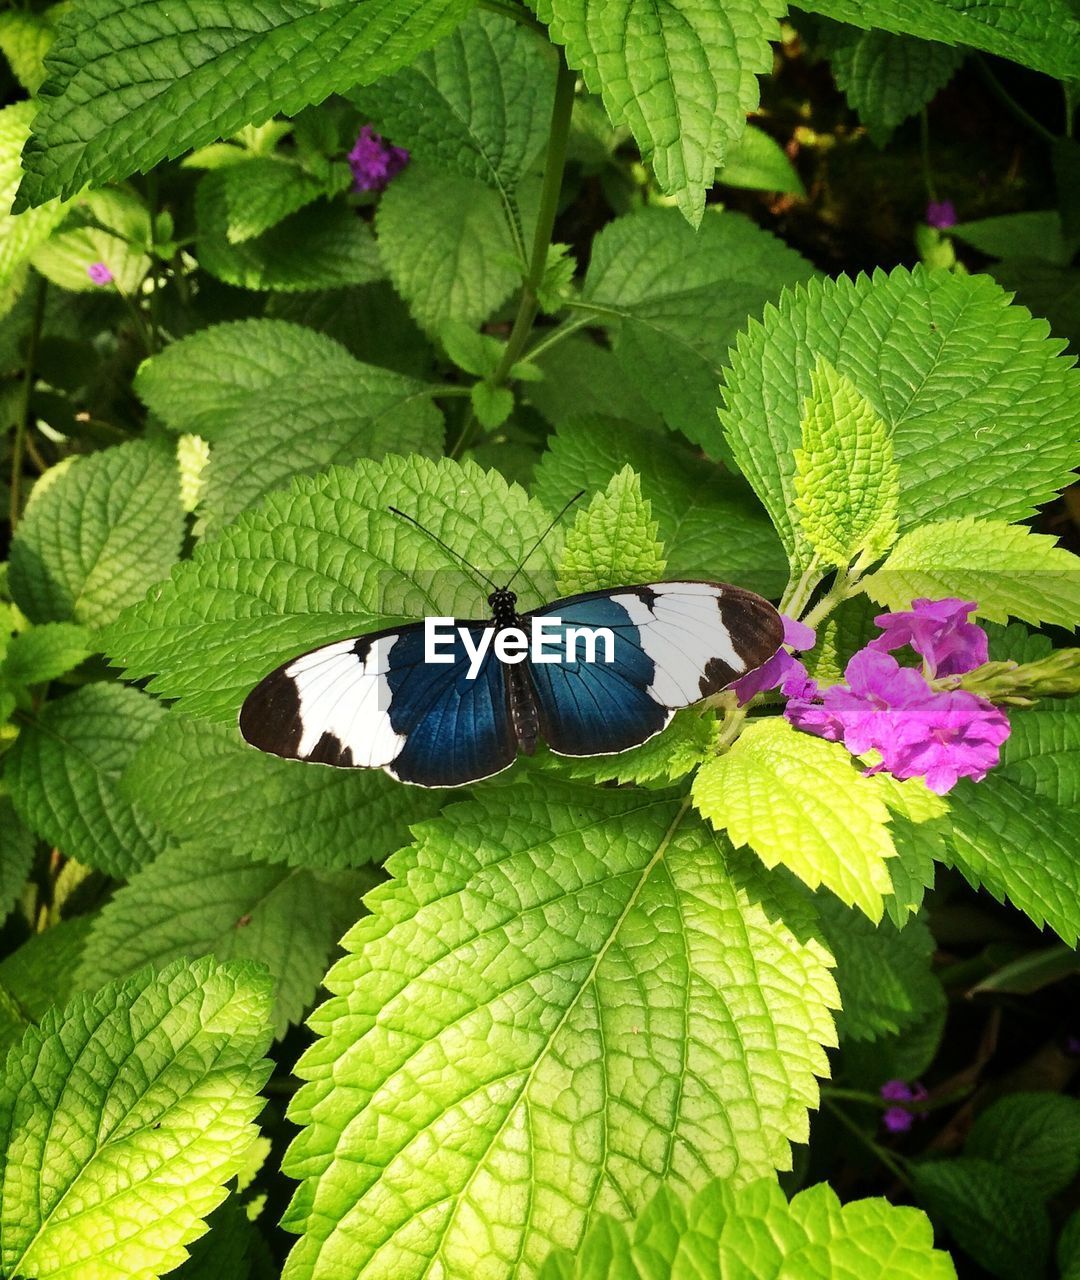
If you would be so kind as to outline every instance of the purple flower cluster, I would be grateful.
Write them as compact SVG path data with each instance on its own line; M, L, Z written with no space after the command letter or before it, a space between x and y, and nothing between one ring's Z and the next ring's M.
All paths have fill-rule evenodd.
M934 690L928 679L963 674L988 661L987 638L983 629L967 620L975 602L916 599L910 611L879 615L875 620L882 633L848 661L844 683L821 690L800 661L784 648L768 663L735 684L740 703L767 689L778 688L788 699L784 714L795 727L831 741L841 741L855 756L876 750L881 758L868 772L885 770L900 780L921 776L930 790L944 795L964 776L980 781L999 760L1001 746L1011 730L1006 715L988 701L964 690ZM785 618L785 644L798 651L810 648L815 638L811 628ZM891 653L908 646L923 659L923 670L901 666Z
M897 1104L920 1103L928 1097L928 1092L920 1082L913 1086L900 1079L891 1079L881 1086L879 1092L883 1100ZM911 1111L904 1105L892 1105L885 1110L882 1118L885 1128L892 1133L905 1132L911 1128L914 1117Z
M348 162L352 171L355 192L382 191L394 177L406 167L410 158L408 151L385 142L381 136L375 133L370 125L365 125L361 129L355 145L348 155Z
M87 273L92 283L100 287L112 283L114 279L112 272L106 264L102 262L95 262L87 266Z

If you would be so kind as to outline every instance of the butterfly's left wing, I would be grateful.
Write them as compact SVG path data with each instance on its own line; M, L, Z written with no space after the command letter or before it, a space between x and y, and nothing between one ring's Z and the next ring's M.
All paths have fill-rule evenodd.
M509 713L503 668L489 650L474 679L468 679L470 659L457 628L469 631L474 651L492 622L457 622L446 663L426 663L424 624L418 623L329 644L294 658L266 676L245 699L239 720L242 736L253 746L276 755L342 767L380 767L399 780L429 787L460 786L500 772L512 763L518 749Z
M783 625L777 610L761 596L733 586L708 582L665 582L585 594L556 601L531 615L536 618L561 619L563 634L571 628L608 628L614 637L612 661L606 662L601 644L593 661L528 664L539 710L540 730L551 749L559 754L581 756L617 753L643 743L667 726L675 711L716 693L775 655L783 640Z

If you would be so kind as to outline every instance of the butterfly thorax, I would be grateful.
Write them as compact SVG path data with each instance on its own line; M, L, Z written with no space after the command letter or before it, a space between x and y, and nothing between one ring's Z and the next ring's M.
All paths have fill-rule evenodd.
M495 590L488 596L488 605L492 610L496 626L500 628L521 625L521 620L517 614L516 605L517 598L515 593L505 588Z

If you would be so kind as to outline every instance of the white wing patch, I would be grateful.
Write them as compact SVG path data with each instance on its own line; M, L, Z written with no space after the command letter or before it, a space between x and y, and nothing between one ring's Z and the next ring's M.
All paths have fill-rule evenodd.
M393 634L375 639L362 661L351 638L301 656L285 667L282 673L294 682L303 732L295 753L302 759L310 756L327 733L351 752L353 766L380 767L393 761L405 745L406 736L393 731L388 714L391 698L387 677L389 655L399 636Z
M651 600L636 592L613 594L611 600L625 609L638 631L638 644L655 665L655 674L648 694L664 707L675 708L689 705L702 699L701 682L710 663L718 659L739 676L749 668L737 651L731 635L724 623L719 603L725 593L719 585L700 582L666 582L650 585Z

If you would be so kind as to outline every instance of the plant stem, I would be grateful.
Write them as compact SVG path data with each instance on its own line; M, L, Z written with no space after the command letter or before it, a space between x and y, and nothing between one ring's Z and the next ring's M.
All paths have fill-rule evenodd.
M524 358L530 361L534 360L540 355L581 329L586 327L592 322L587 315L578 315L564 321L558 325L543 332L534 345L526 352Z
M822 1096L822 1106L839 1120L842 1125L860 1141L891 1174L906 1187L910 1188L911 1184L897 1157L876 1142L848 1117L844 1111L828 1098Z
M28 339L24 376L21 393L19 414L16 423L12 449L9 516L10 528L13 533L17 527L21 511L21 496L22 470L29 430L32 392L35 379L35 367L44 315L47 283L44 277L38 277L30 332Z
M515 320L501 360L492 377L493 385L499 386L505 383L513 366L519 359L529 338L538 309L538 291L544 276L563 177L577 75L567 67L564 55L560 48L558 74L545 162L536 227L531 256Z
M925 189L929 201L937 201L937 195L930 158L929 131L928 110L924 107L919 113L920 131L920 151Z
M791 617L797 617L804 608L822 576L819 570L819 556L815 553L799 579L788 584L779 606L779 611Z
M818 603L802 620L805 625L815 628L842 602L858 592L859 575L849 570L847 571L838 571L835 579L829 590Z
M1054 143L1056 139L1054 133L1036 119L1011 96L997 78L983 57L977 53L974 59L980 73L990 89L995 95L1012 113L1018 120L1048 143Z

